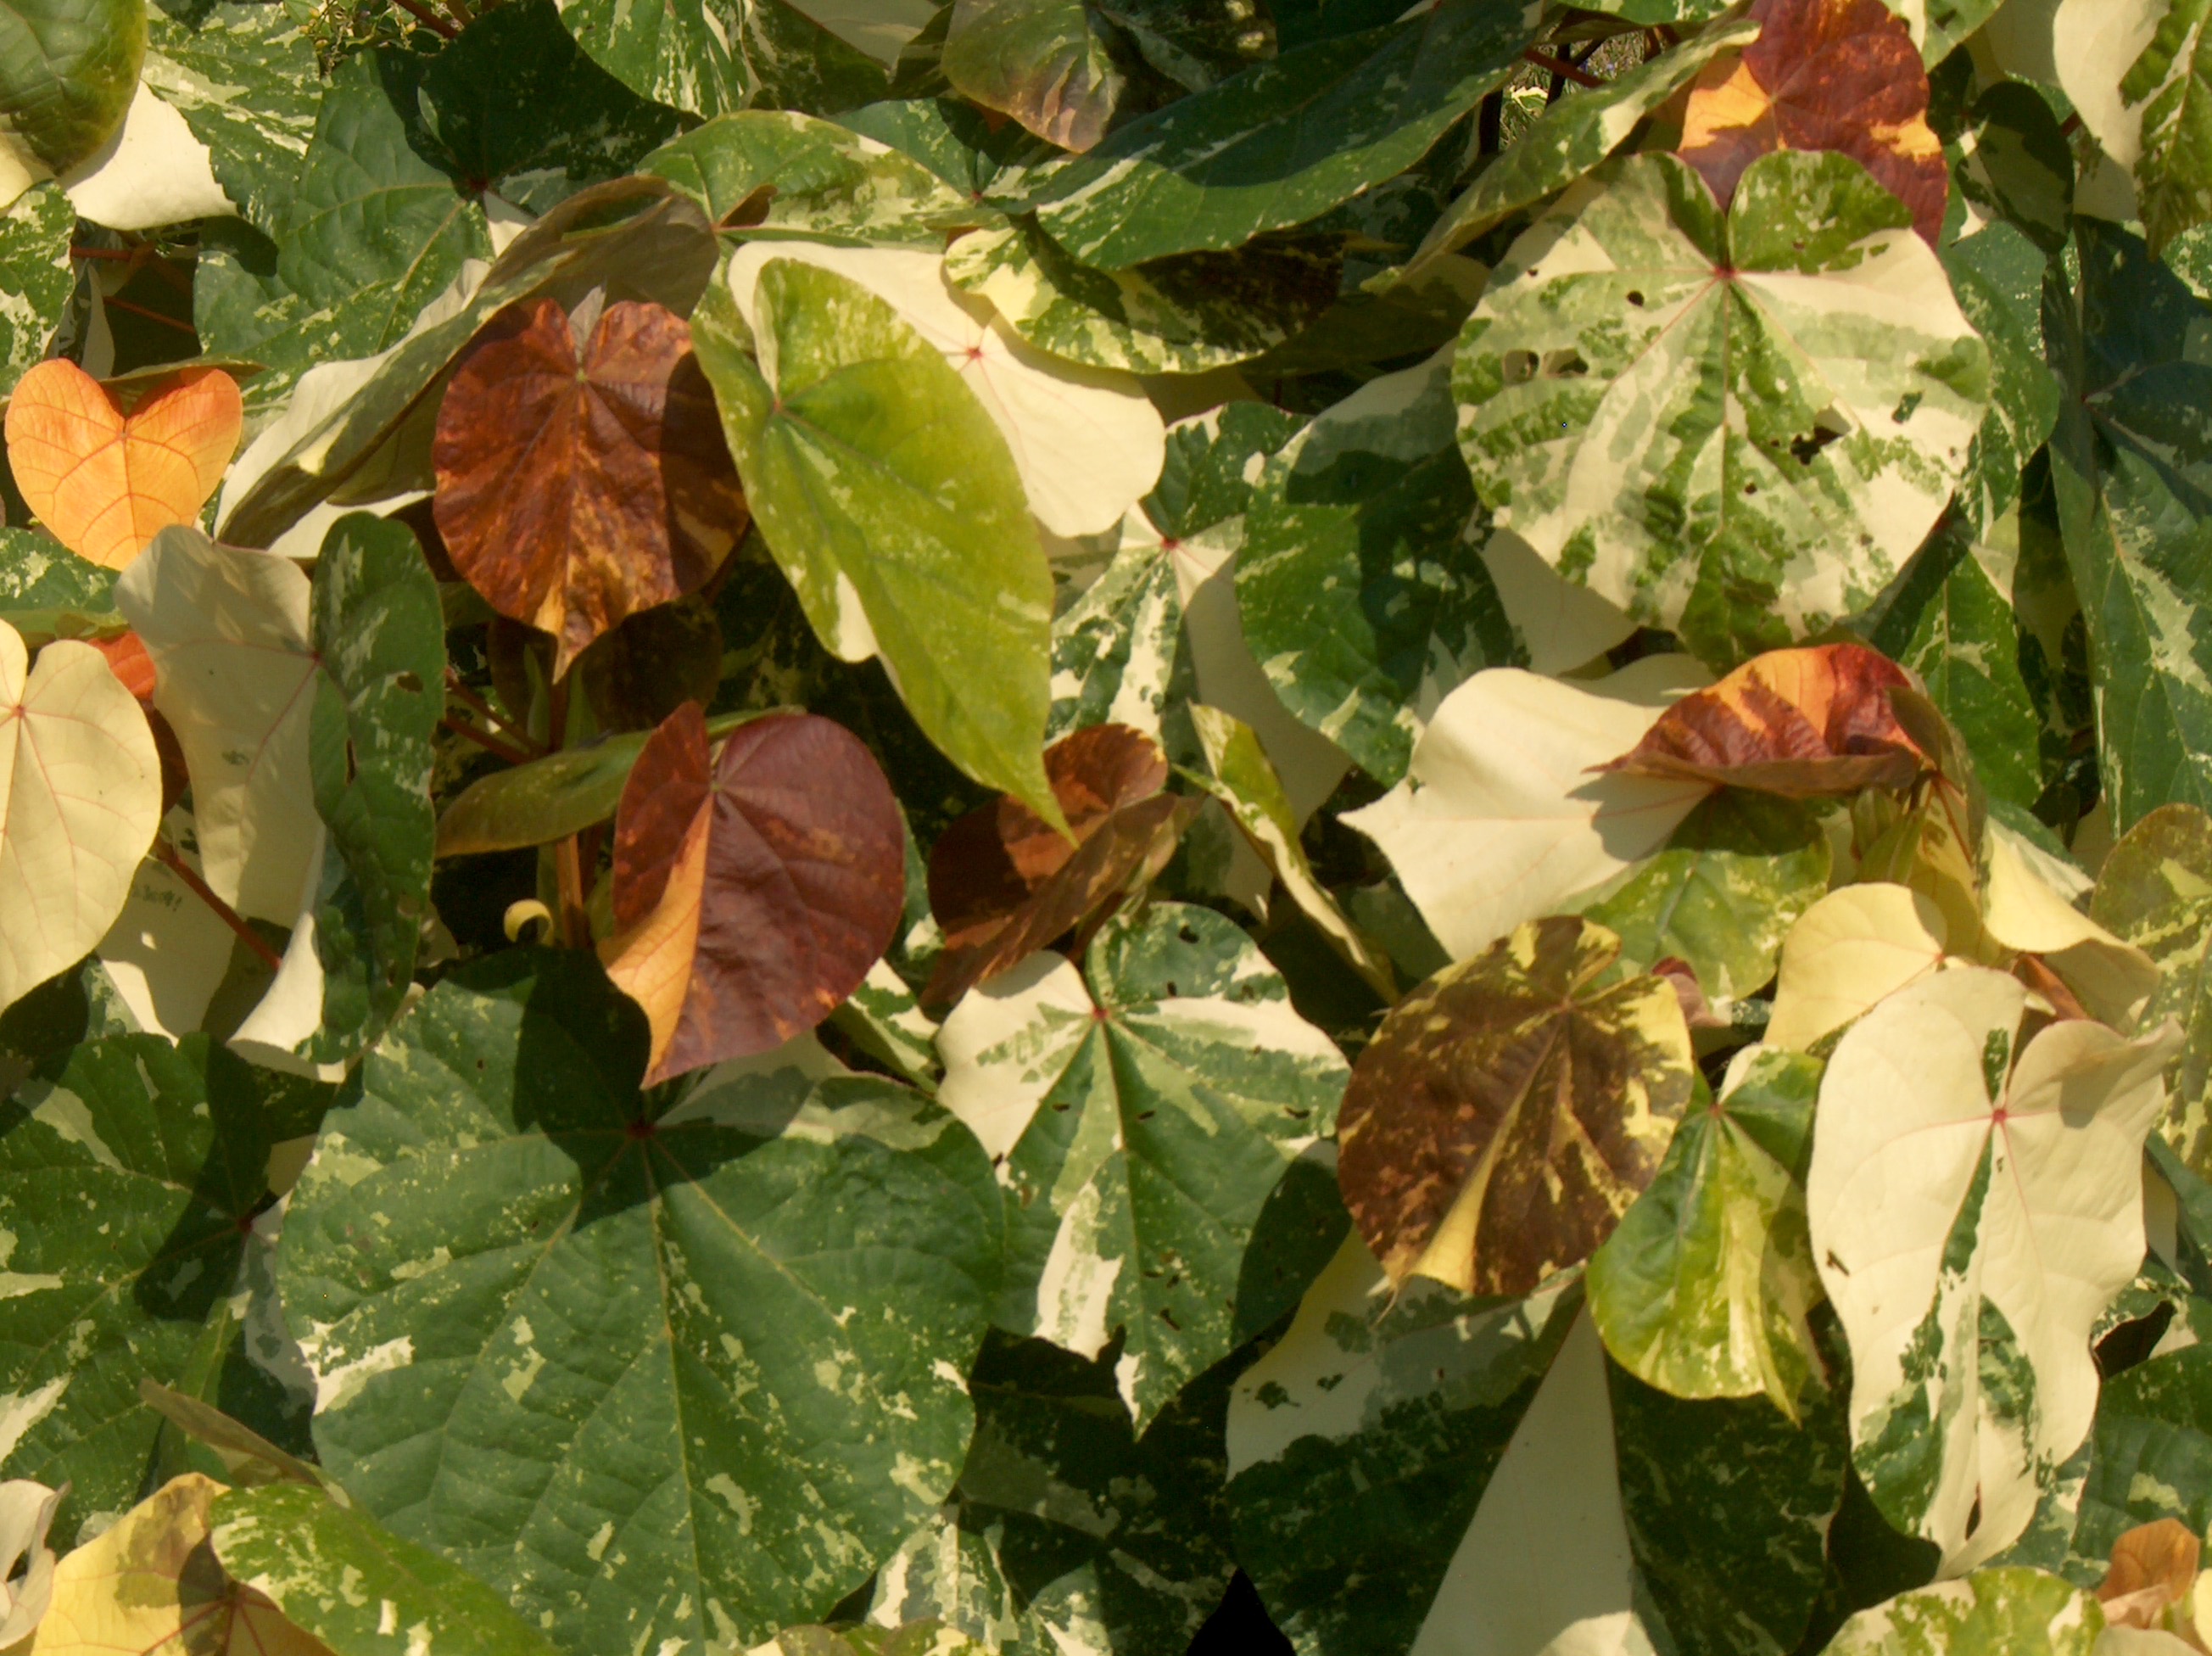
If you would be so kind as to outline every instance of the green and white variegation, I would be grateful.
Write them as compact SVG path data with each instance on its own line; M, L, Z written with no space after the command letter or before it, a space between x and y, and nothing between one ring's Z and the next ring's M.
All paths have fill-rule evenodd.
M1040 1336L1089 1358L1120 1338L1116 1377L1125 1404L1141 1426L1194 1376L1255 1335L1292 1301L1303 1282L1278 1280L1281 1263L1255 1235L1285 1174L1330 1132L1349 1070L1331 1040L1293 1010L1283 980L1237 926L1207 910L1164 904L1109 925L1091 944L1085 971L1045 951L969 994L947 1018L939 1038L947 1072L939 1098L979 1136L996 1163L1006 1201L1009 1266L995 1320L1012 1333Z
M1990 1560L2021 1536L2089 1433L2099 1391L2089 1335L2108 1301L2134 1279L2144 1255L2142 1148L2165 1098L2160 1074L2181 1041L2171 1026L2132 1040L2084 1019L2057 1023L2017 1047L2027 993L2015 978L1984 968L1960 968L1920 979L1877 1004L1839 1041L1822 1083L1807 1195L1814 1256L1850 1346L1853 1460L1874 1502L1893 1525L1937 1543L1947 1575Z
M2187 1647L2176 1639L2154 1633L2137 1635L2146 1643L2118 1643L2100 1637L2106 1625L2095 1598L2060 1577L2031 1568L2007 1567L1979 1571L1964 1579L1911 1591L1850 1617L1827 1647L1827 1656L2176 1656Z
M1869 603L1923 540L1957 485L1990 398L1990 352L1960 310L1940 260L1916 235L1905 207L1846 156L1784 150L1753 163L1724 215L1700 178L1674 157L1650 154L1613 162L1573 186L1514 245L1462 333L1453 386L1461 405L1460 441L1480 495L1497 516L1557 567L1650 624L1676 630L1708 661L1723 666L1815 631Z
M2191 226L2212 218L2212 138L2207 136L2203 107L2212 94L2212 40L2206 32L2212 13L2203 0L2063 0L2052 21L2053 56L2062 85L2084 125L2112 161L2132 171L2141 216L2154 251Z

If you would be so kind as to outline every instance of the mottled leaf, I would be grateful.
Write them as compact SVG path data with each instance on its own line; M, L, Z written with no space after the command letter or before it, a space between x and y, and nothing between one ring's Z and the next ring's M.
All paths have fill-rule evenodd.
M1103 137L1126 82L1085 0L955 0L940 58L944 74L957 91L974 102L1012 118L1037 136L1071 151L1089 150Z
M640 9L614 0L562 0L561 18L587 52L612 75L643 96L695 114L711 117L753 106L833 113L884 96L889 77L883 64L827 27L811 14L836 8L810 0L682 0L679 4Z
M2034 452L2050 437L2057 418L2057 386L2045 362L2039 305L2045 264L2042 251L2011 224L1999 222L1943 250L1942 259L1962 311L1991 350L1991 405L1970 447L1966 477L1961 480L1959 513L1985 534L2020 496L2022 472Z
M2212 822L2198 807L2178 804L2161 807L2143 817L2108 854L2100 872L2090 912L2096 921L2147 953L2160 968L2160 983L2140 1015L2151 1026L2171 1018L2179 1022L2186 1040L2167 1073L2168 1105L2158 1131L2192 1169L2202 1173L2212 1160L2212 996L2205 956L2212 938Z
M2017 1566L1978 1571L1966 1578L1914 1590L1851 1616L1826 1649L1831 1656L2076 1656L2109 1649L2099 1638L2104 1619L2088 1594L2057 1576Z
M974 222L977 210L916 162L848 128L797 112L744 111L715 117L651 153L639 169L662 176L700 206L714 226L728 233L819 235L840 242L939 246L945 230Z
M195 138L207 148L212 174L246 221L264 234L273 234L315 126L320 89L313 46L286 8L228 0L166 7L157 3L148 8L149 40L142 80L181 117Z
M41 360L76 287L70 252L76 216L75 208L57 187L40 184L24 192L0 212L0 395L9 395L22 375Z

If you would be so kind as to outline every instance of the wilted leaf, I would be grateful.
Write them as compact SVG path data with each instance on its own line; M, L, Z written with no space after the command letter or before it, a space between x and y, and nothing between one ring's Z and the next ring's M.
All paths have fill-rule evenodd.
M160 763L144 714L94 648L79 642L47 644L33 667L21 636L0 620L0 1009L11 1005L38 983L76 962L97 943L125 906L135 871L159 826L161 802Z
M1913 1590L1850 1617L1827 1648L1831 1656L1919 1656L1925 1652L1942 1652L1948 1656L2085 1656L2110 1648L2099 1639L2104 1619L2087 1593L2059 1577L2031 1568L2014 1566L1978 1571L1966 1578Z
M1461 442L1481 499L1551 563L1649 624L1674 630L1717 667L1796 640L1869 605L1918 548L1953 494L1989 400L1988 351L1960 310L1940 260L1907 227L1905 210L1847 156L1782 152L1752 163L1725 216L1683 162L1658 154L1613 161L1569 189L1502 261L1462 335L1453 388L1462 406ZM1863 346L1874 333L1885 342L1877 360Z
M280 1287L319 1388L314 1433L321 1463L367 1512L483 1580L564 1648L626 1650L636 1638L752 1645L792 1621L827 1614L953 1487L974 1422L963 1378L980 1342L999 1276L1000 1196L970 1134L937 1108L891 1081L754 1064L643 1095L646 1021L581 953L511 950L447 974L364 1059L358 1104L333 1112L285 1219Z
M1559 910L1571 896L1599 887L1660 849L1711 788L1705 783L1589 773L1637 742L1674 697L1703 680L1694 665L1677 658L1652 658L1586 687L1508 668L1481 672L1443 701L1413 749L1406 779L1379 801L1341 818L1381 846L1430 928L1455 959L1470 957L1522 922Z
M1520 1294L1591 1256L1654 1176L1692 1092L1696 1074L1688 1032L1674 988L1655 977L1605 982L1620 949L1613 934L1579 919L1562 917L1526 923L1488 950L1432 977L1394 1008L1356 1064L1341 1115L1340 1180L1355 1221L1395 1284L1418 1273L1468 1293Z
M744 533L746 505L720 432L712 392L691 351L689 326L661 307L621 301L567 315L554 300L495 316L460 360L438 411L436 523L455 567L498 612L554 636L557 677L585 647L629 616L697 590Z
M944 74L958 93L983 107L1011 116L1036 135L1069 150L1088 151L1103 137L1125 82L1084 0L955 0L941 57Z
M1748 15L1761 24L1759 37L1735 59L1716 62L1702 73L1688 95L1679 153L1701 174L1724 205L1753 161L1778 149L1833 150L1850 155L1910 208L1916 229L1931 247L1936 244L1944 218L1949 174L1941 143L1928 124L1929 82L1921 55L1904 22L1882 0L1757 0Z
M22 376L8 403L4 429L9 466L26 501L44 527L71 551L108 568L126 568L164 527L192 523L215 491L236 447L242 427L242 407L236 382L218 368L187 369L147 389L126 416L120 399L71 362L57 358Z
M1940 968L1945 956L1948 928L1942 911L1930 898L1899 883L1871 881L1843 887L1820 899L1798 920L1784 939L1773 1008L1765 1039L1776 1047L1802 1051L1862 1014L1888 995Z
M958 819L933 847L929 861L930 908L946 941L922 999L931 1006L950 1006L976 984L1009 968L1114 904L1164 866L1194 807L1192 801L1164 794L1170 770L1157 740L1121 725L1102 725L1078 731L1054 744L1045 755L1046 771L1073 841L1056 831L1011 796Z
M1808 1235L1803 1186L1822 1062L1756 1045L1737 1055L1711 1106L1686 1112L1651 1184L1590 1260L1585 1279L1591 1315L1614 1359L1641 1380L1677 1397L1766 1397L1793 1418L1806 1385L1821 1372L1805 1318L1822 1296Z
M331 1656L326 1647L285 1619L266 1596L229 1579L208 1543L210 1512L222 1487L195 1472L176 1478L118 1519L112 1527L64 1558L55 1572L53 1605L29 1650L29 1656L106 1656L121 1650L152 1656Z
M43 168L56 173L66 172L97 153L118 127L137 89L148 31L144 0L15 0L0 25L0 119L11 139ZM23 161L10 154L7 164L11 171L25 172Z
M921 730L968 774L1042 811L1054 810L1039 752L1049 702L1050 575L1027 511L1020 477L995 423L944 356L889 304L849 277L793 259L776 259L750 284L750 322L725 289L713 290L692 320L702 366L715 386L751 511L823 646L845 661L880 654ZM759 341L771 379L751 352Z
M731 733L714 752L698 704L687 702L653 732L629 774L615 823L611 894L614 930L599 947L611 981L643 1008L652 1029L647 1086L723 1060L765 1053L815 1026L853 992L892 940L904 901L903 821L883 772L859 740L834 721L805 714L758 719Z
M2141 1151L2164 1098L2160 1075L2181 1041L2170 1026L2132 1041L2087 1020L2056 1023L2017 1048L2027 992L2014 978L1981 968L1946 971L1889 995L1838 1042L1824 1081L1807 1196L1814 1258L1851 1346L1853 1458L1871 1498L1893 1527L1936 1541L1953 1573L1992 1557L2018 1537L2090 1429L2099 1387L2088 1335L2108 1300L2132 1280L2143 1258Z
M2212 978L2206 970L2207 945L2212 945L2212 820L2194 805L2169 805L2148 813L2112 849L2100 869L2089 913L2096 921L2148 954L2160 970L2159 983L2141 1014L2148 1026L2175 1019L2185 1032L2185 1044L2167 1072L2168 1111L2159 1125L2162 1136L2199 1176L2212 1169Z
M1898 721L1890 702L1891 690L1913 685L1909 674L1875 650L1854 643L1766 652L1738 668L1709 689L1694 691L1669 705L1636 747L1603 768L1639 776L1692 780L1803 799L1854 793L1866 787L1905 790L1929 763Z
M1291 1196L1297 1158L1330 1131L1346 1070L1333 1043L1292 1009L1285 983L1232 922L1196 907L1157 903L1135 917L1109 921L1088 951L1084 971L1048 952L965 996L939 1035L946 1068L941 1101L972 1129L997 1163L1009 1227L1007 1275L995 1316L1000 1325L1094 1358L1120 1331L1116 1384L1140 1430L1191 1379L1280 1315L1304 1281L1273 1257L1262 1221L1279 1186Z

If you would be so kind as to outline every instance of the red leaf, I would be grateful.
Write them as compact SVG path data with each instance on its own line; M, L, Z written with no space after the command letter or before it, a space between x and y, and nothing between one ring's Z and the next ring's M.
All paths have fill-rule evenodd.
M1092 918L1157 873L1172 850L1197 803L1163 794L1170 773L1164 754L1154 740L1128 727L1111 723L1079 730L1054 744L1044 755L1048 776L1075 837L1072 843L1009 795L953 823L933 849L929 868L930 904L947 945L921 997L925 1006L950 1006L969 989Z
M572 322L553 299L495 316L464 356L439 410L434 451L437 483L434 519L456 569L501 613L553 635L558 675L586 645L628 616L699 589L743 534L748 515L710 389L691 351L688 323L659 306L622 301L605 307L580 355Z
M713 756L699 704L685 703L649 736L628 780L617 810L612 887L615 931L599 948L611 979L645 1008L653 1033L648 1085L722 1060L769 1051L817 1025L852 993L890 943L904 904L904 827L893 795L871 753L842 726L808 714L769 715L738 728Z
M1631 752L1599 769L1647 776L1699 780L1801 799L1849 794L1871 785L1902 789L1929 765L1927 757L1895 718L1890 691L1915 686L1911 675L1873 649L1854 643L1776 650L1754 658L1711 687L1676 701Z

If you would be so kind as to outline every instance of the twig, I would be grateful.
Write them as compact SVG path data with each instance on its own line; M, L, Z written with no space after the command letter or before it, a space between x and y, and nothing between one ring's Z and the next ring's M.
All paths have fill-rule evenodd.
M167 868L226 924L273 973L281 969L283 958L232 906L219 898L164 837L157 836L151 845L151 855Z
M1522 53L1523 60L1552 74L1564 77L1586 88L1598 88L1607 84L1603 78L1576 64L1530 48Z
M542 756L524 752L465 721L447 716L441 718L441 728L477 745L511 764L520 765L530 763L535 758Z
M462 680L456 671L448 667L447 685L448 692L480 716L515 746L531 752L534 756L542 756L545 751L544 747L496 710L490 703L471 690Z
M396 3L423 24L447 40L457 38L459 29L452 22L431 9L420 0L396 0Z
M590 934L579 837L572 833L556 843L554 850L559 904L556 917L561 942L567 947L588 947ZM548 734L550 745L556 751L565 747L572 668L555 679L549 697Z
M193 324L173 318L144 306L109 295L101 301L108 307L135 314L197 338L197 330Z

